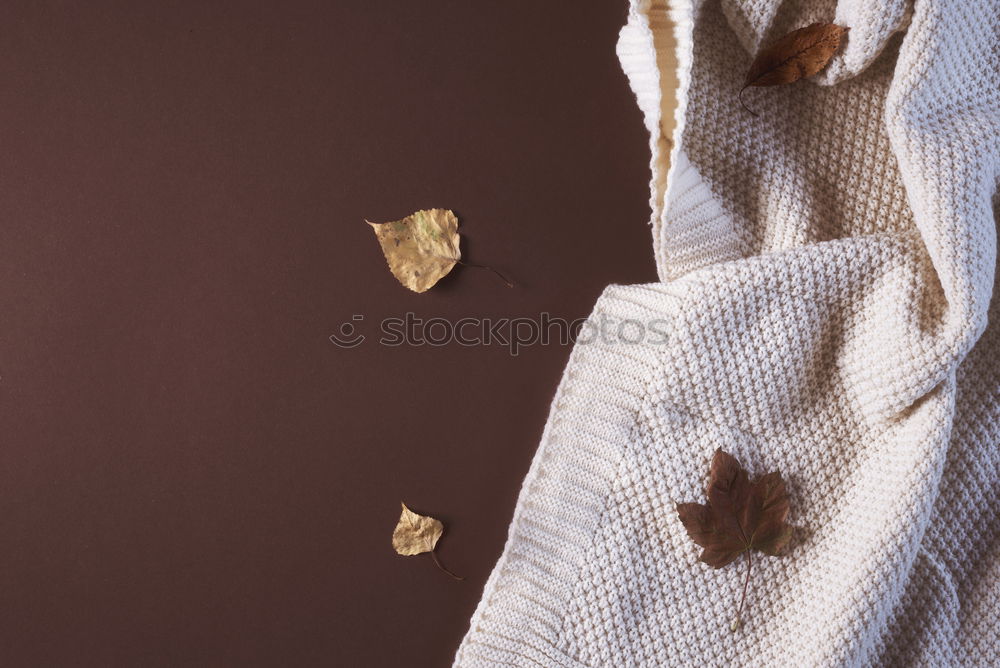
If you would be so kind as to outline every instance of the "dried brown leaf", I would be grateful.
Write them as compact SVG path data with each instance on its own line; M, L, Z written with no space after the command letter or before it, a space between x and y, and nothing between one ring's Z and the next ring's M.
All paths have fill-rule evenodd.
M418 293L426 291L451 271L460 260L458 220L453 211L444 209L419 210L401 220L384 223L369 223L373 228L391 272L404 286Z
M392 537L392 544L397 553L408 556L420 554L433 551L444 530L443 524L437 519L415 513L408 508L405 503L401 503L402 511Z
M770 86L786 84L816 74L826 66L836 52L849 28L830 23L815 23L803 28L790 32L759 52L749 68L740 95L749 87Z
M788 545L792 529L786 522L789 509L788 495L780 473L774 472L762 476L751 483L747 472L733 456L718 448L712 460L707 491L708 504L682 503L676 506L679 517L690 538L703 549L699 559L713 568L720 568L733 562L743 553L747 557L747 577L734 628L738 626L748 587L751 564L751 550L757 550L772 556L778 555Z
M405 503L401 503L402 511L392 536L392 546L399 555L411 556L426 553L430 553L435 564L444 572L459 580L463 579L442 566L435 553L435 548L444 531L443 523L432 517L417 514L410 510Z

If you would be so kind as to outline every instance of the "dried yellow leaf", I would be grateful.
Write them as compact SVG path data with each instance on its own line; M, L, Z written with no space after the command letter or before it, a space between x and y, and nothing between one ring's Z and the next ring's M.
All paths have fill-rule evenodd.
M398 554L409 556L430 553L432 560L438 568L456 580L465 579L455 574L443 566L436 555L435 548L444 531L444 526L440 521L434 518L417 514L410 510L405 503L401 503L402 511L392 537L392 546Z
M393 547L398 554L410 556L433 551L444 530L444 526L439 520L412 512L405 504L401 502L402 510L401 515L393 533L392 540Z
M419 210L401 220L384 223L369 223L373 229L392 273L404 286L418 293L428 290L450 271L461 258L459 246L458 220L453 211L444 209Z

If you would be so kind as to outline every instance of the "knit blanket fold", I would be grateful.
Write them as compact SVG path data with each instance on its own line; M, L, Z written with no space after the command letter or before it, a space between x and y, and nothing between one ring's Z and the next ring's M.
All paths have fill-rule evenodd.
M996 270L1000 175L1000 1L965 2L716 0L676 1L670 6L634 0L617 49L650 133L653 248L661 282L640 286L610 286L599 300L571 356L514 515L507 543L455 659L457 666L847 665L968 666L1000 664L1000 319ZM785 557L756 560L743 628L729 627L744 581L737 566L714 570L701 563L674 510L676 502L703 501L707 465L717 447L732 453L755 475L779 469L788 481L795 532ZM735 98L752 55L771 38L820 19L851 27L847 44L817 81L746 92L755 118ZM674 131L666 137L663 50L675 48L680 88Z

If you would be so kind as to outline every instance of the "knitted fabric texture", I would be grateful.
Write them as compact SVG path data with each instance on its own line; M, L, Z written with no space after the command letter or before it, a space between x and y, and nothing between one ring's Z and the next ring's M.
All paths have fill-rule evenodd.
M573 351L517 505L507 541L456 657L456 666L1000 666L1000 308L995 288L1000 172L1000 2L993 0L687 0L665 6L634 0L617 49L650 131L652 230L660 283L607 288ZM784 557L756 559L742 629L730 629L745 577L741 565L715 570L701 563L674 510L675 502L702 501L708 465L717 447L733 453L753 475L779 469L788 482L795 533ZM814 80L744 93L756 117L742 109L736 96L753 55L769 40L818 20L850 27L845 46ZM662 50L676 41L680 90L673 137L663 136ZM664 37L668 10L676 33Z

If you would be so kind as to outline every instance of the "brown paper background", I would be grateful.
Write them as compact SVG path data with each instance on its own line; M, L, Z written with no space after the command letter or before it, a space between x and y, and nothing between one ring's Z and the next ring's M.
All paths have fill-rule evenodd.
M9 666L448 666L503 542L521 482L535 450L569 347L535 345L514 358L500 347L386 348L371 339L352 351L336 348L326 338L354 314L365 315L360 331L377 335L378 319L411 311L422 317L584 317L605 285L655 280L648 219L648 141L613 49L626 12L621 0L565 4L529 2L56 2L7 2L0 30L0 651ZM487 272L459 267L426 295L411 294L393 279L365 220L393 220L426 206L454 208L460 215L464 258L496 266L519 284L510 291ZM447 523L438 555L467 581L449 580L425 556L400 557L389 546L400 500Z

